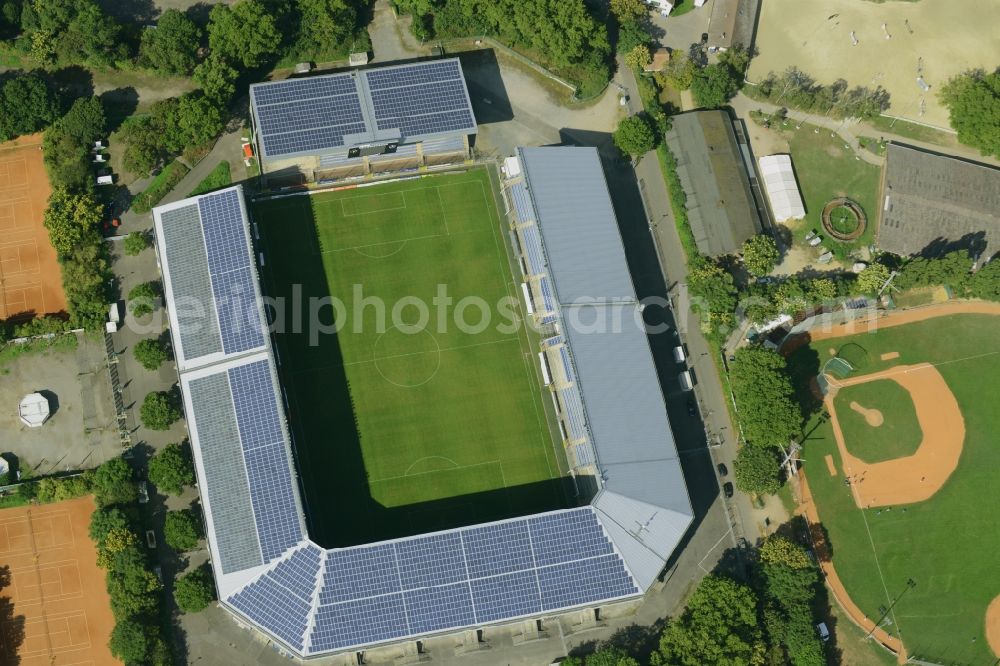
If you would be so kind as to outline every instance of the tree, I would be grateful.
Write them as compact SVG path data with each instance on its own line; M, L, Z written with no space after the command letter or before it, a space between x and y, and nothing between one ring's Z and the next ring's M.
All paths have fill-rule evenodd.
M75 247L88 242L92 242L97 234L102 217L102 205L90 194L72 194L64 189L56 189L50 197L48 207L44 214L43 223L48 231L51 244L61 256L70 255Z
M736 94L740 86L740 77L727 65L719 63L709 65L695 75L691 85L692 95L699 106L707 108L719 108L723 106Z
M152 371L157 370L168 358L168 354L162 343L157 339L144 339L137 342L133 348L133 355L143 368Z
M156 125L151 116L132 116L124 121L118 133L119 138L126 145L123 157L123 164L126 169L134 174L141 175L149 174L165 157L165 151L163 147L163 128Z
M815 633L812 608L820 579L818 567L802 546L783 536L772 535L762 545L759 551L759 575L757 576L765 603L765 620L772 642L783 647L787 653L787 662L799 666L821 666L826 663L823 643Z
M128 292L128 304L130 309L134 316L139 317L143 316L152 312L155 306L160 293L158 283L154 282L144 282L136 285Z
M639 46L648 46L651 38L647 28L636 20L627 20L620 23L618 33L617 51L622 54L626 54L630 52L635 48Z
M58 97L39 74L32 72L7 79L0 87L0 141L5 141L23 135L30 134L46 127L57 118L60 104Z
M617 147L624 153L633 157L642 155L653 149L656 144L656 137L650 124L641 116L636 115L622 119L612 137Z
M181 96L177 109L176 118L176 142L171 148L177 152L191 146L202 146L216 138L221 132L225 125L221 112L216 103L209 99L203 93L195 92Z
M690 598L681 616L669 622L661 637L658 652L651 657L653 666L703 666L707 664L721 664L759 666L764 663L765 645L758 623L756 596L750 588L727 578L711 575L704 578Z
M177 443L167 444L149 463L149 478L157 488L175 495L180 494L185 486L192 486L195 481L195 472L189 448L185 444Z
M107 313L109 283L113 279L108 262L105 243L96 234L92 241L74 247L68 256L64 257L61 263L63 282L63 289L67 297L68 307L73 325L91 329L103 328Z
M297 5L300 15L300 27L293 51L301 57L317 56L336 48L352 37L357 27L358 19L357 10L353 4L344 0L298 0Z
M939 96L944 105L948 107L951 126L956 130L959 141L979 149L982 154L1000 157L1000 69L988 74L981 70L971 71L953 78L940 89Z
M124 529L128 527L128 519L122 511L116 508L99 508L92 513L89 529L89 536L100 548L104 547L105 540L109 533L117 529Z
M747 239L742 248L743 262L748 272L753 276L760 277L768 274L773 270L780 256L776 243L770 235L759 234Z
M166 542L170 547L179 552L189 551L197 547L199 540L202 536L201 524L192 510L186 508L185 510L169 511L165 519L164 536Z
M751 444L744 444L740 448L734 463L734 472L737 487L744 492L758 494L776 494L781 487L781 472L776 449L769 446L758 446Z
M648 7L640 0L610 0L610 9L612 13L620 22L639 19L647 16L649 11Z
M639 666L639 662L634 658L627 654L622 648L614 646L605 646L586 657L586 666Z
M958 291L962 290L969 278L973 265L973 261L967 250L957 250L938 257L930 258L920 257L914 258L903 265L893 285L901 289L907 289L926 286L949 285Z
M106 120L103 107L99 99L95 97L83 97L75 100L66 115L54 123L45 133L43 144L43 154L46 167L50 180L57 187L61 187L73 193L91 191L93 187L93 174L89 149L91 142L103 136L106 131Z
M220 55L212 54L195 68L194 75L195 81L200 85L205 96L222 107L231 100L235 92L235 83L238 77L238 72L232 67Z
M176 582L174 588L174 598L179 608L185 612L199 612L208 606L215 598L211 575L203 566L179 578Z
M675 52L672 56L663 73L664 82L674 89L679 91L691 88L695 77L699 71L697 63L685 54L681 52Z
M178 420L182 414L175 396L165 391L160 391L147 394L140 409L140 417L143 425L151 430L164 431L168 430L172 424Z
M107 121L103 106L99 98L91 96L76 99L67 112L56 124L61 130L74 137L79 142L89 148L92 142L105 136L107 129Z
M116 504L127 504L133 502L137 499L137 490L134 482L132 469L123 458L118 457L105 462L95 470L91 481L91 485L98 505L104 507Z
M971 276L968 281L968 289L969 293L972 297L996 301L1000 301L1000 261L994 260L983 266Z
M747 440L754 446L787 446L791 438L800 433L801 413L795 399L795 394L785 358L775 351L756 346L751 346L738 349L731 367L730 378L742 429Z
M687 281L689 293L693 296L692 303L703 316L703 324L712 330L732 325L737 292L731 275L715 263L706 259L700 259L692 264Z
M231 7L224 4L214 5L209 15L208 35L210 48L225 60L248 69L258 67L277 52L282 40L275 18L264 3L259 0L244 0Z
M858 274L856 282L856 288L859 293L873 296L878 295L890 276L890 271L885 265L878 263L871 263Z
M139 53L140 64L166 74L177 75L190 75L197 63L197 53L202 36L199 27L183 13L175 9L167 9L159 18L155 29L145 29L142 34Z
M780 565L799 570L804 569L810 569L815 566L805 549L788 538L780 535L772 535L762 544L758 552L759 560L766 565Z
M624 59L625 63L630 67L636 70L642 70L652 62L652 56L648 47L644 44L634 46L630 51L625 54Z
M131 256L136 256L149 247L149 237L147 233L142 231L134 231L127 235L124 241L124 250L126 255Z
M836 283L832 280L828 278L813 278L806 281L805 286L806 297L812 304L818 304L824 301L833 299L837 297L838 291Z
M143 626L134 620L129 619L116 622L112 631L108 646L114 656L127 664L143 663L147 656L147 643L146 636Z

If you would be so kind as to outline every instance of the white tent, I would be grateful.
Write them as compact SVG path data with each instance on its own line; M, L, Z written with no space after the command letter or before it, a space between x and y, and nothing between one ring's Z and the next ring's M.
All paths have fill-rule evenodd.
M49 417L50 413L50 407L47 399L40 393L37 392L26 395L19 404L18 412L21 421L28 427L41 427Z
M786 154L778 154L761 157L759 161L762 176L767 193L776 221L781 221L804 218L805 212L801 196L795 178L790 156Z

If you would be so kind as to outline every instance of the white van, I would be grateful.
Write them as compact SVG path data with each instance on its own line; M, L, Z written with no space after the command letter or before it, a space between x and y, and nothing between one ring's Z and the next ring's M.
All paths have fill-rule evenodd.
M828 641L830 637L830 633L827 626L824 622L821 622L816 625L817 632L822 641Z
M673 355L675 362L679 364L683 364L686 360L686 355L683 346L676 346L673 350Z
M689 391L693 390L693 383L691 375L689 371L685 371L679 374L679 380L681 387L683 391Z

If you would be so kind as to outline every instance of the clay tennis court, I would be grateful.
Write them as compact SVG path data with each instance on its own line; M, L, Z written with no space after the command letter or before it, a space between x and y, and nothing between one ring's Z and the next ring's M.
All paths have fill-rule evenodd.
M0 145L0 319L17 318L29 318L35 315L57 313L67 310L56 253L49 243L47 232L43 225L43 216L51 190L44 168L41 148L42 134L24 137Z
M4 609L0 634L0 665L17 664L24 666L92 666L120 663L111 654L107 646L114 622L105 585L104 573L97 565L96 549L87 534L90 517L96 506L90 496L60 503L0 510L0 566L9 571L9 580L0 591L0 604Z

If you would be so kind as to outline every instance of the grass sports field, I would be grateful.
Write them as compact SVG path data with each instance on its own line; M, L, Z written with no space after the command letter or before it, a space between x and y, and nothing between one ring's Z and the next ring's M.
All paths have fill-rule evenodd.
M945 485L927 501L889 508L857 509L851 486L845 485L841 461L829 422L816 423L805 444L806 471L822 524L828 532L834 565L852 600L873 620L898 597L888 616L890 634L901 635L909 655L940 663L991 663L994 659L984 637L984 620L988 605L1000 592L1000 518L992 509L1000 499L995 473L1000 460L996 434L1000 429L1000 417L995 397L1000 386L1000 344L996 339L997 317L983 314L955 314L848 337L821 340L793 353L790 360L803 378L829 356L829 350L854 341L868 351L870 362L863 375L901 364L933 363L960 405L967 432L958 466ZM857 456L873 455L880 436L873 438L856 422L849 431L844 420L859 415L839 403L842 398L881 412L887 426L913 429L913 424L893 424L911 416L905 407L892 404L899 400L886 392L856 393L857 388L879 389L882 381L842 389L835 399L848 450ZM823 459L832 456L839 471L831 475ZM917 585L907 591L907 580L912 579ZM882 359L896 351L900 357Z
M264 284L269 295L291 298L300 287L306 321L310 298L335 297L343 306L322 308L320 320L339 325L339 332L320 335L313 345L307 320L298 331L290 324L277 336L282 378L291 405L290 419L313 537L326 546L341 546L567 506L567 496L545 411L532 344L524 327L500 327L521 314L489 171L478 169L310 196L295 196L258 203L254 210L266 259ZM439 308L441 292L445 288L453 306ZM471 326L489 319L489 325L472 327L456 325L458 314Z
M907 391L895 381L884 379L842 388L836 395L835 404L846 441L850 443L851 452L866 462L873 463L912 455L921 443L922 433L912 401Z

